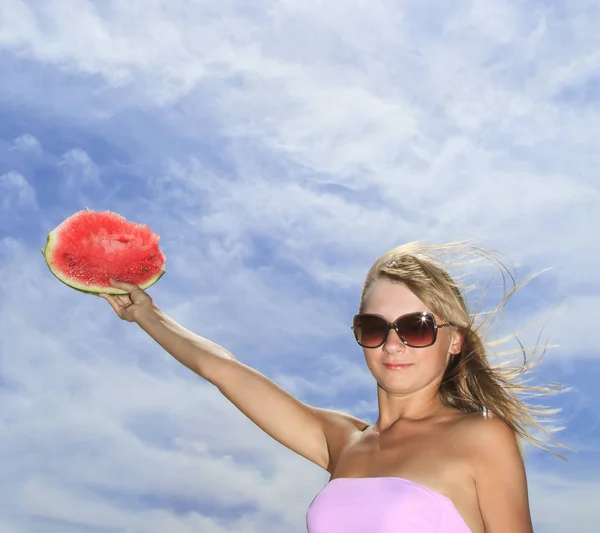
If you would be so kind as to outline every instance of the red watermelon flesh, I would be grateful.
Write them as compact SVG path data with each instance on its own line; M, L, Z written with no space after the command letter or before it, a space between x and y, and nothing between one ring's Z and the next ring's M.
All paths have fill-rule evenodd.
M98 293L121 294L125 292L110 285L109 278L138 285L145 289L156 283L165 272L166 258L159 248L159 235L153 233L148 226L127 221L123 216L110 211L98 212L87 209L78 212L66 219L48 235L46 247L42 252L51 271L57 278L72 288L89 293Z

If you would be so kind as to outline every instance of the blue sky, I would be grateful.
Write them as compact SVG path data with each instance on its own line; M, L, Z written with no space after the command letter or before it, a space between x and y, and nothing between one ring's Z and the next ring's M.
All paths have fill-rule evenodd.
M554 2L355 2L298 0L229 2L175 0L150 2L65 0L44 2L0 0L0 425L0 530L6 533L228 532L305 531L304 512L328 475L264 436L213 388L175 363L134 326L119 322L104 301L67 289L49 273L40 254L47 232L79 208L112 209L159 232L169 273L150 292L160 306L185 326L217 342L305 401L375 420L375 386L349 330L365 273L374 259L389 248L414 239L435 243L474 238L480 245L500 250L514 263L521 278L536 270L552 268L514 297L498 335L538 320L546 324L545 338L561 346L550 351L535 376L537 382L559 381L571 390L548 401L561 408L562 439L578 451L565 462L528 447L527 462L535 533L595 532L600 521L600 414L600 352L595 332L600 286L595 275L600 262L599 109L598 95L600 7L592 1ZM538 325L523 336L535 341Z

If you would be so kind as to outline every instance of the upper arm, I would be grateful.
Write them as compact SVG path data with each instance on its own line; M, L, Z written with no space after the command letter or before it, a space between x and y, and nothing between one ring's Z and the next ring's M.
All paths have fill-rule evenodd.
M320 408L313 408L320 418L324 432L327 445L328 456L325 468L332 475L339 458L343 450L350 441L351 437L368 426L368 423L352 415L339 411Z
M474 457L475 461L475 478L478 501L486 533L533 533L530 514L526 474L517 437L511 428L497 417L479 420L476 428Z
M356 427L354 417L335 411L311 406L299 400L256 370L234 359L219 359L213 361L210 372L203 372L207 379L216 386L225 397L262 430L284 446L326 470L330 470L334 458L341 443L345 441Z

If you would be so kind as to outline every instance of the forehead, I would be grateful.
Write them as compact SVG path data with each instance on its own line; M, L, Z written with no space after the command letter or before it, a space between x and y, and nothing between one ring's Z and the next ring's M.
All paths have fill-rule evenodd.
M416 311L431 311L407 286L401 283L384 279L380 279L370 286L366 294L363 307L363 312L381 315L391 320L395 319L400 315Z

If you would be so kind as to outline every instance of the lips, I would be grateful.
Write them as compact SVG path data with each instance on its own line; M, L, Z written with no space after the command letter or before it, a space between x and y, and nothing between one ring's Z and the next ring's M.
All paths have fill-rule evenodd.
M395 363L389 362L391 363L384 363L384 364L388 369L395 370L399 370L408 368L414 364L410 363L406 363L394 362Z

